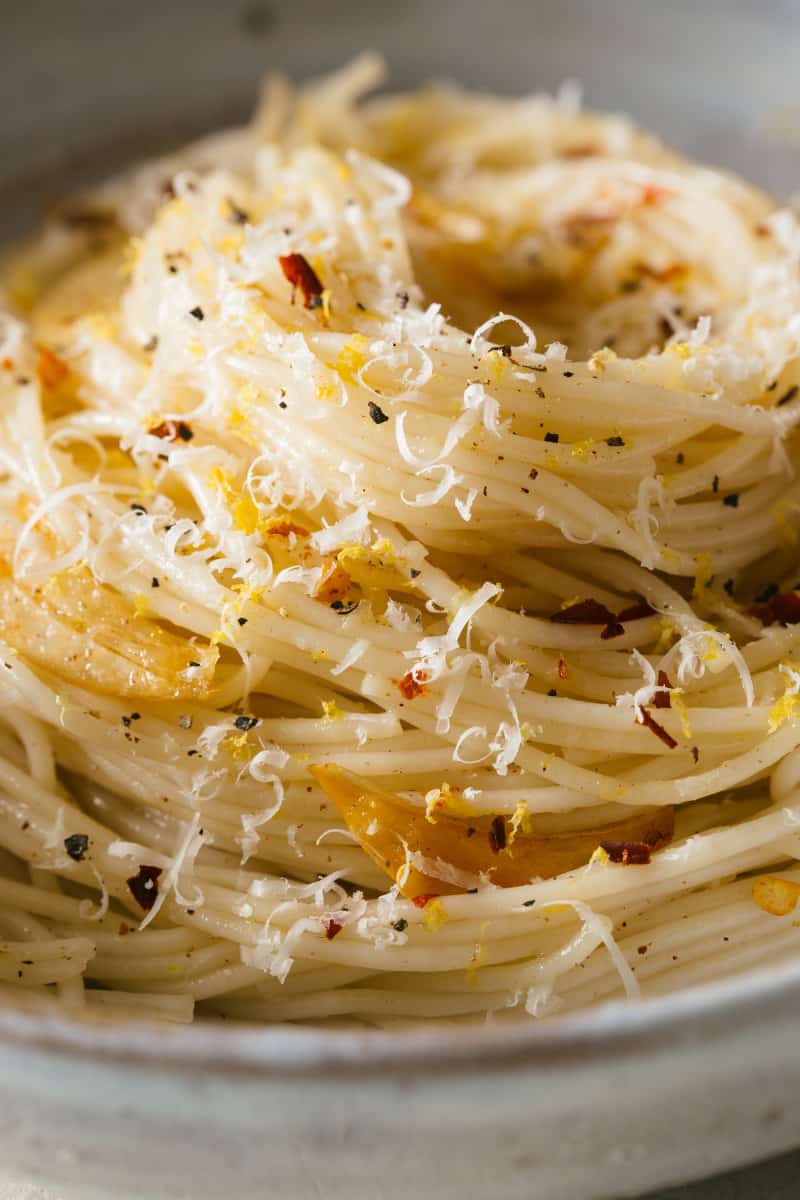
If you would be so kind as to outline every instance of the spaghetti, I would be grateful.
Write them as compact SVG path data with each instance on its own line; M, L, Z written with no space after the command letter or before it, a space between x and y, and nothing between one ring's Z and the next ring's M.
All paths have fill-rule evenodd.
M684 161L623 119L582 112L569 88L556 98L500 99L440 87L362 102L381 70L370 56L298 94L273 81L252 123L130 172L58 214L8 261L0 333L0 985L7 1001L86 1014L398 1025L421 1018L517 1020L671 989L796 955L800 830L800 602L797 547L800 396L800 231L793 213L724 173Z

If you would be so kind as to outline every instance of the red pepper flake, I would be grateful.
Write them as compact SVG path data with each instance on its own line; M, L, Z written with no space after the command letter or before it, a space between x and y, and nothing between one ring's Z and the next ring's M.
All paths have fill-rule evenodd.
M13 361L10 357L6 357L2 359L2 364L3 369L9 371L13 369L14 365Z
M40 347L36 365L36 374L43 386L50 390L55 390L63 383L70 373L69 368L65 362L47 348Z
M655 707L661 709L671 709L671 700L669 692L660 691L655 693L653 701ZM667 675L663 670L659 670L657 677L657 686L672 689L672 686Z
M130 879L125 881L135 901L148 913L155 904L158 893L158 878L161 874L161 866L147 866L143 863L140 867L137 875L132 875Z
M758 619L766 626L774 624L787 625L792 625L800 623L800 597L795 590L773 596L767 603L753 605L748 610L748 614Z
M194 435L190 426L182 420L174 421L170 419L162 422L148 430L149 435L172 442L181 441L187 442L191 441Z
M548 620L555 623L599 625L604 625L615 622L614 614L598 601L591 599L579 601L551 615Z
M636 719L636 723L647 728L657 736L668 748L672 749L677 746L677 741L654 719L646 708L641 709L641 717Z
M594 143L588 141L583 143L578 143L562 148L559 153L559 157L566 159L577 159L595 156L600 153L599 147Z
M562 679L567 679L569 676L569 670L568 665L563 658L559 658L558 663L558 676Z
M276 535L274 536L288 537L293 534L297 537L307 538L310 532L303 527L293 522L287 520L270 524L264 532L269 536Z
M439 894L431 893L424 893L412 898L412 902L414 906L421 909L425 908L430 901L439 899Z
M330 941L334 939L341 931L343 927L341 923L332 918L324 918L323 923L326 939Z
M646 602L642 601L619 612L616 616L616 621L624 623L630 621L641 619L655 615L655 610Z
M492 819L489 835L489 844L492 851L496 853L506 848L507 843L506 822L505 816L499 815Z
M625 865L649 865L652 857L652 848L647 842L605 841L600 843L601 847L608 855L612 862Z
M314 309L322 306L323 285L316 273L303 255L298 253L292 253L287 255L279 256L278 260L283 274L294 290L299 288L302 295L305 309Z
M413 671L409 671L397 684L398 688L405 699L410 701L420 696L428 694L428 689L425 684L428 677L427 673L423 671L419 672L415 675Z
M127 879L126 884L139 905L146 911L150 911L153 907L158 894L158 880L162 873L162 868L155 866L141 864L137 874Z
M646 206L653 206L669 195L670 195L670 190L659 185L647 184L642 187L641 203Z
M667 283L680 278L686 275L688 271L687 265L679 262L674 263L662 268L657 268L645 262L638 262L635 266L636 271L640 276L644 276L660 282Z

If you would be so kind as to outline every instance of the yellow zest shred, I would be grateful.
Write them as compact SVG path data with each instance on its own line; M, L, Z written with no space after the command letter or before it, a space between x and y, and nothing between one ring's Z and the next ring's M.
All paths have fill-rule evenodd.
M524 800L520 800L517 804L516 808L510 820L507 838L507 845L512 845L518 833L526 834L530 832L530 816L527 804Z
M335 701L322 701L323 719L326 723L329 723L342 718L344 714Z
M449 915L442 901L434 899L428 902L425 907L422 922L423 927L426 932L431 933L437 930L449 919Z
M365 351L367 340L363 335L355 334L350 339L342 348L334 365L334 369L345 382L352 383L356 381L356 375L368 360Z
M683 737L688 741L692 739L692 733L686 703L679 689L672 689L669 694L672 708L676 711L679 717Z

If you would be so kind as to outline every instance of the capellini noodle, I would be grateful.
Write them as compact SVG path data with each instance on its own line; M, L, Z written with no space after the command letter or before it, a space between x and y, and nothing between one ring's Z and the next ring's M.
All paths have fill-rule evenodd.
M619 998L630 1001L791 958L800 950L792 909L800 884L800 604L797 541L800 522L800 230L794 213L735 177L685 161L623 118L580 111L572 96L501 99L442 86L365 101L383 69L368 56L301 92L271 85L252 123L134 169L58 212L4 265L0 345L0 985L5 1002L99 1017L190 1021L193 1016L394 1027L419 1019L527 1021Z

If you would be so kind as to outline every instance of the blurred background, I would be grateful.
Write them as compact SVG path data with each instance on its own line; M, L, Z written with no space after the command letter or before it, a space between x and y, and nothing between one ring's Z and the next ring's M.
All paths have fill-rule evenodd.
M109 172L133 156L165 148L214 125L244 119L252 106L261 75L274 68L299 78L331 70L365 47L385 53L394 85L406 86L431 77L454 77L471 86L516 93L557 87L565 78L579 79L590 106L624 110L692 154L744 171L781 194L792 189L800 177L800 95L795 74L800 52L800 13L794 0L404 0L139 0L6 0L0 63L0 190L4 197L1 237L28 223L31 206L88 177Z

